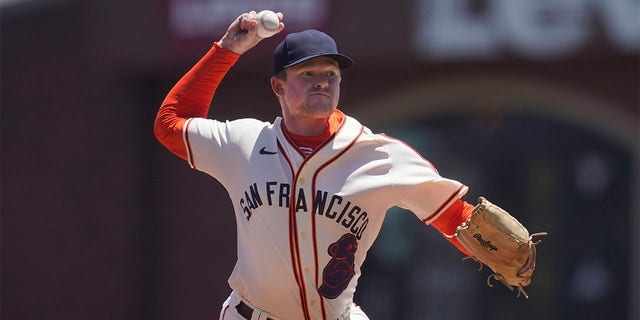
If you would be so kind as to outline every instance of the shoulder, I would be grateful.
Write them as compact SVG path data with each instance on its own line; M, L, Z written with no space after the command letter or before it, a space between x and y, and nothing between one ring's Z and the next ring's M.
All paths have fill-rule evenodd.
M412 146L403 140L385 133L380 133L372 131L370 128L363 126L363 131L361 136L361 140L374 142L382 146L390 147L390 148L403 150L410 151L417 153Z
M408 165L412 163L417 164L419 163L422 166L426 166L437 172L436 168L433 165L424 155L413 146L408 143L404 140L384 133L376 133L365 127L362 135L360 141L364 143L372 143L377 145L377 149L386 153L390 159L399 164L402 163Z
M380 147L392 146L390 147L394 148L410 148L408 144L401 140L390 136L386 134L382 133L377 133L361 123L356 119L350 116L346 116L346 120L343 127L354 132L358 132L358 144L362 145L365 144L374 144Z
M257 136L263 134L273 128L273 123L251 118L246 118L226 121L202 118L192 118L187 120L185 130L190 138L195 139L198 137L205 140L217 140L221 143L231 143L256 139Z
M189 126L202 129L210 129L219 130L236 131L245 132L255 130L259 130L263 128L272 126L272 123L252 118L245 118L233 120L220 120L201 118L193 118L188 120Z

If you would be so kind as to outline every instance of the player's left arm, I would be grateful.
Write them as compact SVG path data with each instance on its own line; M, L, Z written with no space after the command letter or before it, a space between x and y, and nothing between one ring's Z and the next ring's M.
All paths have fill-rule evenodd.
M491 268L493 272L488 279L489 286L491 279L499 280L512 290L517 288L519 293L527 297L523 288L531 283L531 279L536 263L536 246L539 242L532 239L537 236L547 234L543 232L531 234L517 219L501 208L480 197L477 204L473 206L462 199L468 189L458 181L447 179L439 175L434 166L416 152L409 149L396 148L397 153L403 156L394 160L400 164L400 170L420 183L413 186L418 190L408 193L400 203L413 212L424 222L431 225L447 238L456 247L467 256ZM398 147L398 144L389 144L388 148ZM398 181L403 181L399 176Z
M471 255L460 243L455 237L451 237L449 236L455 234L456 228L469 218L473 212L474 206L461 199L458 199L429 225L433 227L437 230L460 251L469 257Z
M461 199L467 192L468 187L457 181L445 178L440 175L434 165L405 142L387 135L381 135L381 139L384 143L385 147L393 157L393 162L396 164L390 174L401 183L408 177L411 177L412 183L407 184L412 191L404 192L401 200L398 205L402 208L410 210L426 224L431 225L465 255L470 255L456 238L446 236L454 234L457 227L469 218L474 207Z

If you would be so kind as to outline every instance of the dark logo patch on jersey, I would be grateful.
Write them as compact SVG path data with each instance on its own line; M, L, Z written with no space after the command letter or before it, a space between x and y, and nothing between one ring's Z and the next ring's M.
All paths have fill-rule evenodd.
M331 299L337 298L347 288L350 281L355 274L355 256L358 246L356 238L353 234L349 233L343 235L340 239L329 246L328 252L332 259L328 262L323 271L323 282L319 289L319 293L324 297Z
M262 147L259 151L260 154L265 155L270 155L277 154L277 151L270 151L266 150L266 147Z

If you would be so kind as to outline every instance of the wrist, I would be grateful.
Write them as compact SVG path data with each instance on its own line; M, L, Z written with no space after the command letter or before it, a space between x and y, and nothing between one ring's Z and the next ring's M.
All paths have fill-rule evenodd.
M247 50L242 48L238 46L236 42L231 39L227 38L227 37L226 33L220 40L216 42L218 46L227 51L233 52L234 53L240 55L246 52Z
M217 53L217 55L222 56L227 56L230 58L234 57L236 60L241 54L229 49L225 47L223 43L219 41L215 41L213 46L212 51L213 52Z

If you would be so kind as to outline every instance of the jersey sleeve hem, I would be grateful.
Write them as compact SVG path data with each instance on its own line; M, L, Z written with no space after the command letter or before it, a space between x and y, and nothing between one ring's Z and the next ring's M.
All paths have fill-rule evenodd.
M468 187L465 185L461 185L456 191L441 204L435 212L426 218L421 220L426 224L430 224L440 216L444 212L457 200L463 197L468 191Z

